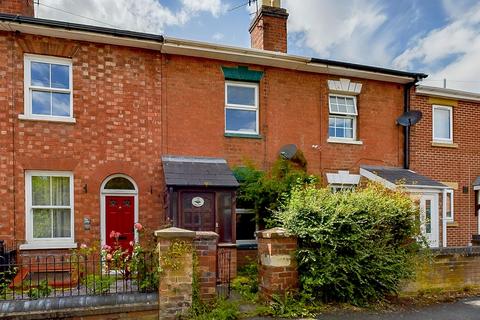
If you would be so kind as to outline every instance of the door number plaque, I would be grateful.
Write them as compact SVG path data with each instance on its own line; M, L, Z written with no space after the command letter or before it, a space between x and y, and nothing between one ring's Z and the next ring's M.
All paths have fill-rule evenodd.
M201 197L196 197L192 198L192 205L195 207L202 207L204 204L204 199Z

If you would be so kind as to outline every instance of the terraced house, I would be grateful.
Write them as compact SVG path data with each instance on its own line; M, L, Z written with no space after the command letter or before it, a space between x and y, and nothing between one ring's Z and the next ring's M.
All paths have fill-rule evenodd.
M432 224L428 229L442 228L438 210L454 189L455 198L458 193L449 179L437 175L419 164L420 144L408 142L418 137L420 126L414 129L409 141L409 128L397 124L397 118L410 108L410 92L413 86L427 75L313 58L290 55L287 51L287 13L277 1L265 1L250 26L252 49L241 48L170 38L165 36L110 29L35 18L31 0L0 1L0 197L0 239L17 243L22 254L52 253L77 247L82 242L108 244L110 231L121 232L120 243L125 246L137 237L131 226L138 221L154 230L168 222L187 229L216 231L220 236L220 242L235 252L237 244L251 243L255 226L243 223L242 214L248 214L248 208L236 208L235 193L238 184L230 168L251 161L261 169L268 169L277 158L282 147L293 144L305 154L309 171L322 176L324 183L335 189L349 188L358 184L361 177L379 181L393 188L402 180L405 187L420 199L425 221ZM444 246L438 234L430 236L432 246ZM466 222L455 212L459 225ZM470 227L458 227L468 233L474 230ZM412 166L419 173L409 170L410 154ZM466 237L451 244L463 244Z

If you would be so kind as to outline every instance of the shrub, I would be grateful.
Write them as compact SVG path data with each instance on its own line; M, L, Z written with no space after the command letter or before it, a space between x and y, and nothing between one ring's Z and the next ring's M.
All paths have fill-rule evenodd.
M234 320L239 318L240 314L239 308L238 304L234 302L222 299L218 299L210 304L204 304L203 309L201 310L196 310L196 312L191 311L189 315L187 315L187 319L200 320Z
M419 236L418 210L410 198L405 193L390 191L377 184L371 184L359 190L334 193L327 189L318 189L313 186L293 189L289 201L276 215L277 220L291 233L298 237L299 247L297 254L301 287L304 293L318 299L329 301L347 302L357 305L363 305L397 291L402 280L410 277L414 270L414 259L419 248L416 240Z
M53 290L48 284L49 283L45 280L44 280L39 283L37 287L32 287L28 289L27 294L31 299L37 299L44 298L48 297Z
M113 284L116 280L108 275L98 275L88 274L82 281L82 282L85 286L88 293L91 294L96 294L100 293L101 294L105 294L109 292L112 284Z
M256 262L251 262L239 269L237 277L233 279L231 284L231 288L240 294L243 299L247 301L256 301L258 292L258 266Z

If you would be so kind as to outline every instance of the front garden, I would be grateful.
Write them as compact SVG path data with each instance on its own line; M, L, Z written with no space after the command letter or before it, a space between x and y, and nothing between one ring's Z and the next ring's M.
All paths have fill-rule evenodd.
M267 302L261 300L258 291L258 276L255 262L240 271L237 278L233 280L232 287L237 297L235 302L219 301L191 317L199 319L236 319L241 315L237 306L253 304L243 316L262 315L280 317L301 317L312 316L338 304L360 307L372 306L397 296L403 284L414 276L416 261L424 258L423 243L420 233L418 208L408 195L400 191L392 191L376 184L365 184L355 189L336 192L321 186L319 177L307 175L305 160L301 155L294 161L278 160L270 172L259 171L252 166L237 168L234 173L242 183L239 191L238 202L241 206L251 208L256 212L257 222L261 228L282 227L291 235L297 237L298 247L295 257L298 265L300 287L298 291L275 295Z

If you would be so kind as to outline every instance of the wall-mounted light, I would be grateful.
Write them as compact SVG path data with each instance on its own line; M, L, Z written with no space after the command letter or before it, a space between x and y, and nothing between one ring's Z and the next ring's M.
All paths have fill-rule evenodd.
M86 183L83 187L83 189L84 193L88 193L88 187Z

